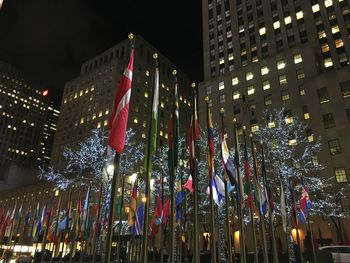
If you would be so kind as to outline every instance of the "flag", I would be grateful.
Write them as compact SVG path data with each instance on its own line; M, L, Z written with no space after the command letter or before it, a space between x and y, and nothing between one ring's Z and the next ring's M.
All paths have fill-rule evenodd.
M193 116L192 116L189 129L188 131L188 135L189 151L189 162L190 172L193 176L194 175L194 171L195 151L195 146L194 142L195 138L193 130Z
M209 107L208 109L208 136L209 152L211 157L214 158L215 154L214 145L215 145L214 140L214 129L211 114Z
M305 223L308 215L308 211L311 207L311 202L307 188L302 184L302 189L300 201L300 209L299 218L302 223Z
M178 90L177 79L175 76L174 95L174 103L173 108L174 106L173 113L173 134L174 154L174 166L177 167L178 161L178 150L179 130L179 109Z
M135 224L135 218L137 205L137 201L138 189L137 180L136 180L133 187L130 200L130 207L128 217L128 225L130 226Z
M192 193L193 193L194 189L193 190L193 185L192 176L190 175L187 180L185 184L182 186L184 190L185 189L186 189Z
M31 207L30 205L27 209L25 219L25 226L27 226L29 224L31 216Z
M108 145L115 149L119 154L123 151L125 144L126 131L128 119L129 106L131 94L132 76L133 72L134 52L132 49L131 52L129 62L120 81L118 89L115 97L113 109L110 117L108 126L110 133L109 131Z
M295 193L294 188L292 184L291 183L289 187L290 193L291 203L292 219L294 223L295 228L298 228L299 223L298 222L296 206Z
M86 195L84 203L82 218L83 218L83 225L82 223L84 230L85 233L87 230L88 225L89 211L89 201L90 187L89 187L86 193Z
M285 196L284 189L282 181L280 183L280 204L281 212L282 222L282 226L285 233L287 230L287 216L286 207Z
M245 177L244 188L244 192L247 196L247 198L245 204L246 207L250 207L252 202L251 187L250 177L251 169L250 171L250 166L248 158L247 147L246 142L244 145L244 171ZM245 132L244 135L245 137Z
M119 196L117 199L115 206L115 215L117 216L121 216L123 208L123 201L122 196Z
M38 222L36 230L34 234L34 237L36 237L40 232L44 224L45 214L46 216L46 205L44 205L44 208L43 206L42 211L40 219Z
M141 235L143 230L143 219L144 209L144 205L142 202L137 209L135 219L135 223L131 228L131 232L132 232L134 236ZM143 237L146 238L148 237Z
M221 138L221 154L223 167L225 172L226 172L231 183L231 185L238 185L237 177L235 168L234 163L229 157L229 150L226 142L224 129L222 129Z
M225 198L225 185L221 178L217 175L215 174L211 185L213 193L213 199L215 203L219 206L223 205ZM208 186L207 193L208 194L210 194L210 191Z
M159 95L159 73L158 64L156 63L154 79L154 90L152 106L151 126L151 132L150 134L151 138L149 148L150 146L150 154L152 155L156 152L157 134L157 123L158 115Z
M166 224L168 219L169 218L171 214L170 209L170 199L168 199L164 202L163 209L163 224Z
M197 105L197 96L195 93L194 104L194 114L195 118L194 116L195 124L194 122L195 128L195 134L194 138L195 140L199 140L200 138L200 131L198 118Z
M272 212L273 214L274 208L273 193L270 186L266 173L265 162L264 157L264 153L262 149L262 160L261 171L263 183L264 193L265 191L265 197L267 200L268 206L271 214Z
M176 204L176 222L180 221L182 219L183 213L182 207L182 203L184 199L183 189L182 188L181 184L181 180L179 180L178 185L178 193L177 191L175 206Z
M157 194L157 198L155 210L155 224L158 225L162 223L163 217L163 207L161 191L161 186L159 186L158 189Z
M37 230L38 220L39 215L40 211L40 205L38 201L37 206L34 212L33 219L33 225L31 235L32 238L35 238Z

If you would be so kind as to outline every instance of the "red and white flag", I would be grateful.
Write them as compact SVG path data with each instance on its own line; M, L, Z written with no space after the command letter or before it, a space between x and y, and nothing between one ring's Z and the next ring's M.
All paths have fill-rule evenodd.
M132 76L133 72L134 51L132 49L130 56L129 63L126 69L125 69L118 88L115 99L112 113L109 122L108 126L110 131L108 141L108 145L115 149L119 154L123 151L125 144L126 131L128 119L129 104L131 95Z

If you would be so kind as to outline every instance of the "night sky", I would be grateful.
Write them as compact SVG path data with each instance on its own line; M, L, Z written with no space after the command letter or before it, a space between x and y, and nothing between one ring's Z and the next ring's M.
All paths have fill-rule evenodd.
M202 48L201 1L197 0L160 1L156 0L145 1L135 0L116 0L112 1L92 0L4 0L0 15L0 59L12 65L24 73L27 79L37 85L40 89L49 88L52 98L59 107L64 83L78 75L82 63L125 39L130 32L140 35L149 42L181 69L194 81L198 82L202 80L203 70Z

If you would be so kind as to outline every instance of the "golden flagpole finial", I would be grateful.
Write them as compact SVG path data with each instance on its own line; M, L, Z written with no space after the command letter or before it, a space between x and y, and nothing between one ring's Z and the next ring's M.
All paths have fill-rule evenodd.
M154 59L158 59L158 53L154 53L153 56Z
M177 74L177 70L174 69L172 72L172 73L175 77Z
M131 40L133 40L134 36L133 33L129 33L128 35L128 39Z

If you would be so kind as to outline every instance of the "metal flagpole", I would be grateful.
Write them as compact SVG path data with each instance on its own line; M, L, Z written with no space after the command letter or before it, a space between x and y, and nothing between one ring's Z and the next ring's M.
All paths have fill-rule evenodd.
M240 239L240 249L241 255L240 259L241 263L246 263L246 259L245 238L245 234L243 214L243 209L242 205L243 199L243 189L242 180L239 167L239 156L238 137L236 123L236 119L234 119L234 133L235 155L235 163L239 185L239 192L240 200L239 202L238 217L240 225L239 237Z
M145 185L145 200L144 204L143 233L142 243L141 262L146 263L148 263L148 242L149 214L150 192L150 188L151 166L151 158L152 126L152 116L153 108L151 108L150 120L149 124L150 123L148 131L148 138L147 149L146 162ZM158 70L158 63L157 58L158 60L158 55L156 52L153 56L153 57L155 61L155 70ZM155 88L153 86L152 93L152 98L154 99L155 92ZM157 106L157 111L158 109L158 104Z
M232 250L231 233L232 233L229 220L229 209L228 202L229 204L228 192L228 188L227 186L228 182L227 177L227 173L226 176L224 176L225 192L225 204L226 220L227 236L227 244L228 250L227 248L228 258L228 262L233 262L232 254ZM224 108L221 108L221 115L222 133L223 133L222 136L225 136L224 119ZM223 137L222 140L224 139Z
M121 250L121 238L122 232L121 234L122 228L122 213L123 209L124 195L124 191L125 175L123 175L122 178L121 196L121 201L122 203L120 205L120 211L118 211L119 217L119 229L118 236L117 253L117 262L119 262Z
M268 195L269 201L268 199L269 204L270 226L272 248L273 260L274 263L279 263L278 253L277 251L275 234L274 223L274 213L272 205L273 200L270 200L271 196ZM260 141L262 158L262 175L264 184L267 191L271 191L270 186L267 182L268 182L265 167L265 157L264 152L263 143L264 142Z
M313 260L314 263L317 263L317 257L314 244L314 240L312 227L310 223L309 216L307 217L308 227L310 232L311 244L312 246Z
M253 200L252 202L251 200L249 210L250 210L250 214L252 229L253 234L254 250L254 258L255 262L258 262L258 252L257 241L256 232L256 228L254 220L253 204ZM243 137L245 150L247 150L246 133L246 128L247 127L243 126ZM252 193L250 188L250 193L248 194L252 194ZM250 182L245 182L250 184L252 183Z
M259 213L259 217L260 221L259 223L261 234L263 249L264 262L267 263L268 263L268 255L266 239L265 227L265 223L264 216L261 212L260 206L258 209ZM255 189L255 191L259 191L260 185L258 174L258 170L257 159L255 148L252 136L252 134L250 134L250 140L252 152L253 159L254 177L256 181L256 187L259 189ZM260 197L259 204L261 207L261 198L260 193L258 193Z
M160 239L161 243L160 248L160 263L163 263L164 259L164 245L163 238L164 234L163 231L163 226L164 202L164 184L163 173L161 176L161 194L162 210L162 215L160 225Z
M193 241L194 239L193 246L193 254L192 261L195 263L200 262L199 251L199 236L198 213L198 189L197 166L197 158L199 155L199 147L197 146L196 137L196 128L197 122L196 124L197 108L197 95L198 91L195 83L192 83L192 87L194 92L194 103L193 126L192 125L193 132L193 138L194 146L193 144L195 154L193 157L193 177L192 175L193 185L194 207L193 211L194 217L193 221L194 221L193 234L194 236Z
M212 263L216 263L217 262L216 247L216 241L215 220L215 212L213 196L213 190L212 183L214 175L213 172L213 164L214 160L212 155L210 152L210 144L208 140L208 147L209 161L208 165L209 177L209 185L210 199L210 203L211 219L210 217L211 223L211 234L210 238L211 244L211 253ZM207 112L207 124L208 132L209 134L210 124L210 117L209 102L209 98L207 97L204 99L206 100ZM209 139L209 135L208 133L208 137Z
M102 185L101 183L100 188L98 195L99 198L98 203L98 211L96 220L95 225L95 227L93 227L94 234L93 239L93 253L92 262L96 262L96 260L97 236L99 233L100 223L101 211L101 207L102 189ZM97 225L96 223L97 221ZM98 228L95 228L96 227Z

